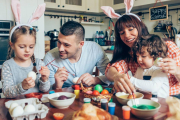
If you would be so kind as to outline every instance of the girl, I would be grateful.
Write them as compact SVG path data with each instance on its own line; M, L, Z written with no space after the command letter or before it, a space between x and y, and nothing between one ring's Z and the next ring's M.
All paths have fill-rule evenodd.
M132 58L132 47L135 41L143 35L148 35L148 31L145 25L144 24L137 15L129 12L132 8L133 4L133 0L124 0L124 1L126 5L126 14L121 16L116 14L112 8L107 6L103 9L105 14L113 18L118 18L118 19L115 25L115 49L113 54L113 58L106 68L106 76L110 81L114 81L114 86L117 91L121 91L130 93L131 94L136 91L126 74L129 70L131 71L133 75L134 75L137 69L138 65ZM180 82L179 84L180 78L180 51L179 49L174 43L170 41L166 41L166 44L168 48L167 57L162 59L161 68L164 72L168 74L169 83L170 87L169 91L169 95L174 95L172 96L178 97L180 92Z
M50 88L50 83L48 79L49 77L50 72L47 67L43 67L44 63L39 59L35 59L34 54L34 49L36 41L36 32L31 25L32 21L34 21L41 16L44 12L45 8L45 4L39 6L35 13L34 12L34 17L31 18L29 23L27 24L21 24L20 21L20 11L19 4L20 4L18 0L12 0L12 8L15 18L17 25L11 29L10 34L9 38L10 38L8 54L8 60L3 63L2 70L2 78L1 78L3 86L2 87L3 93L5 97L9 98L13 98L18 96L24 94L35 92L39 92L39 90L43 92L47 92ZM33 71L38 73L37 77L36 79L32 79L32 77L27 77L28 73L33 70ZM15 57L11 58L12 51L14 51ZM40 11L37 10L40 9Z
M139 89L142 91L144 91L152 93L153 95L157 95L158 97L167 98L165 97L169 96L169 81L167 76L165 72L164 74L159 67L154 65L154 61L160 57L165 58L167 55L167 47L165 43L159 36L155 35L149 35L147 36L141 37L140 39L136 41L132 48L133 49L134 57L134 61L136 61L140 67L138 67L136 72L135 73L134 77L131 77L130 79L131 83L135 86L135 88Z

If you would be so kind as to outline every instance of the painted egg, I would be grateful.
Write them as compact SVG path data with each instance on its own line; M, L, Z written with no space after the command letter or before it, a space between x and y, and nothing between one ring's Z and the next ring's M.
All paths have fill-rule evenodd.
M20 106L16 103L14 102L12 103L11 104L9 110L10 114L11 114L13 109L18 106Z
M21 116L24 112L23 108L21 107L23 106L19 106L15 107L12 111L12 114L10 114L14 117Z
M92 92L94 91L88 91L85 93L90 94L94 93Z
M154 61L154 65L158 67L159 65L160 67L161 62L162 64L161 60L164 59L159 57Z
M74 84L77 84L77 82L79 78L80 77L76 77L72 80Z
M94 87L94 91L95 90L99 91L100 94L103 90L102 86L98 84Z
M32 72L29 72L27 77L32 77L33 80L36 80L36 73L34 71L30 71Z
M35 107L33 106L35 105L29 104L25 106L24 111L26 113L31 113L36 111Z

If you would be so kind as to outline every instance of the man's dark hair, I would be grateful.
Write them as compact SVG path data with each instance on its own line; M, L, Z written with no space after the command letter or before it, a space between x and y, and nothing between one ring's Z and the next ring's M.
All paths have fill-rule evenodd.
M84 39L85 34L85 30L83 26L79 23L75 21L69 21L65 23L60 29L61 34L65 35L63 36L76 35L76 37L77 37L79 41L83 41Z

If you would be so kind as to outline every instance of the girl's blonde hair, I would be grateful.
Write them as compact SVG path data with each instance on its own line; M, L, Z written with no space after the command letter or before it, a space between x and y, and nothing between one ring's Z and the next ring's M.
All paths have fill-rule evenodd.
M19 37L19 36L24 35L28 35L26 34L33 36L36 42L36 30L33 28L31 28L27 26L22 26L18 28L13 32L13 33L10 40L13 44L15 44L17 40ZM36 63L34 53L31 58L31 59L33 63L33 67L34 65L33 70L35 72L37 72L36 65ZM8 53L7 60L11 58L12 56L13 50L10 45L9 43ZM12 27L11 30L13 29Z

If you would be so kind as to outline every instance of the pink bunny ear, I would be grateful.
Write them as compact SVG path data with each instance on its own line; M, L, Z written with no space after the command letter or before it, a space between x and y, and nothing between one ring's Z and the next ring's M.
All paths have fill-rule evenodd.
M130 13L131 9L132 9L134 0L124 0L124 3L126 7L126 13Z
M18 0L12 0L11 3L11 8L15 18L16 23L19 24L20 22L20 1Z
M39 19L44 13L45 12L45 8L46 4L44 3L40 5L39 5L35 12L33 14L28 23L30 24L35 21Z
M109 6L101 6L101 8L106 15L111 18L118 18L122 15L120 15L116 13L115 12L113 8Z

